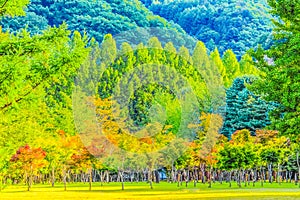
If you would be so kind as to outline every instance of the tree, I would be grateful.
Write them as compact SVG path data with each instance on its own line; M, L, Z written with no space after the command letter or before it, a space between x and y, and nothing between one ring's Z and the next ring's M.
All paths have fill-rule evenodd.
M10 160L13 164L12 168L17 168L21 169L24 174L25 179L28 186L28 191L30 190L33 180L33 175L37 175L38 170L46 165L46 161L44 158L46 157L46 153L43 149L39 148L32 148L28 145L23 146L25 147L20 147L16 153Z
M240 66L238 61L234 53L231 49L229 49L224 52L222 60L223 64L225 67L228 79L228 82L224 82L225 86L227 88L231 86L234 79L238 77L241 73L240 70Z
M87 37L83 37L77 32L75 32L73 37L69 38L70 34L65 24L57 28L50 28L41 35L30 36L28 32L24 31L21 33L15 35L11 35L7 33L0 32L1 41L0 46L0 55L1 53L0 63L2 70L0 77L1 87L0 85L1 93L0 110L2 111L22 101L28 101L33 95L38 96L36 92L39 87L45 88L50 86L53 83L57 83L75 74L80 65L87 56L88 51L85 47L87 41Z
M253 139L250 134L251 133L245 129L240 131L236 131L232 136L232 140L224 145L217 153L217 158L218 162L217 165L223 170L229 170L229 182L231 188L231 180L232 172L235 171L236 179L240 188L241 186L241 179L244 179L245 170L253 168L255 163L257 159L255 152L253 143Z
M247 53L243 55L240 61L240 68L241 74L246 75L257 75L255 76L259 75L259 71L258 70L255 66L253 62L253 61L252 57L248 54Z
M226 69L223 63L218 50L219 49L215 48L214 51L211 52L210 57L211 61L215 66L216 64L217 70L218 68L218 72L222 78L222 83L225 85L229 85L229 81L227 75Z
M93 164L94 158L91 154L86 147L82 146L77 150L75 151L71 157L70 162L71 170L72 168L75 172L79 170L80 171L87 173L89 176L89 190L93 189L92 188L92 181L93 177L92 176L93 168Z
M256 65L263 74L260 79L256 80L251 90L260 95L267 101L273 101L279 103L280 105L271 115L272 124L271 128L279 131L281 135L286 135L290 137L294 140L299 133L300 125L300 116L299 112L300 102L300 94L299 90L300 84L300 51L299 47L300 43L300 23L299 25L300 2L293 0L269 0L268 2L271 7L271 13L279 18L272 20L275 26L274 31L274 42L270 49L264 51L260 46L256 52L252 51L252 55L257 59Z
M201 75L207 83L209 83L211 78L212 78L212 74L210 66L209 57L208 58L206 47L204 43L199 41L198 41L195 48L192 56L193 66L199 71Z
M237 130L246 129L250 130L252 135L255 135L255 130L264 128L271 123L268 116L268 112L274 108L274 104L265 102L259 97L255 95L246 88L245 84L251 84L251 77L245 77L243 78L239 78L235 79L232 86L226 92L226 110L224 124L221 133L225 135L226 137L230 138L233 133Z
M214 168L217 161L215 156L212 152L216 151L215 146L218 140L219 136L219 131L222 126L223 121L221 116L217 114L207 113L202 112L199 118L199 124L189 124L189 128L195 129L196 133L196 138L190 145L189 155L187 156L195 166L200 166L202 173L202 181L205 182L204 178L205 170L206 166L209 167L209 172L208 170L209 178L209 187L211 187L212 175L213 168Z
M12 17L21 15L25 15L24 8L29 4L29 0L1 0L0 3L0 19L3 16L8 16Z

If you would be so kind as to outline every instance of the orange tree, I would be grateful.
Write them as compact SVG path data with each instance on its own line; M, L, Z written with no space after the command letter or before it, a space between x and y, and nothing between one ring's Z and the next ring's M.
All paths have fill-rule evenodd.
M11 169L13 170L17 168L21 170L28 186L28 192L30 189L32 184L33 178L33 176L37 174L41 168L45 167L47 163L45 159L46 155L46 152L41 148L32 148L28 145L24 145L26 146L21 147L17 150L16 154L13 155L10 161L12 162Z
M209 183L211 187L211 179L212 175L216 162L216 157L214 154L217 150L215 147L219 137L219 131L222 126L223 121L221 116L217 114L205 113L201 113L199 120L200 124L190 124L188 128L195 128L197 134L196 136L196 140L191 143L192 153L191 151L192 156L191 161L192 159L194 164L199 166L202 173L202 181L205 182L205 176L206 168L209 168L208 173Z

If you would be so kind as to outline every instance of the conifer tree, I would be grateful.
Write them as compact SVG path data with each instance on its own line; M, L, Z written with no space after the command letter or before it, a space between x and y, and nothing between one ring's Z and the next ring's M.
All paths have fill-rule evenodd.
M233 51L229 49L224 52L222 62L223 60L223 65L225 66L226 72L228 78L228 82L225 82L225 85L227 88L230 87L233 82L234 79L240 75L240 68L239 63Z
M270 124L269 115L268 117L268 112L274 109L274 104L267 103L257 96L256 96L246 88L245 84L251 84L252 82L251 77L245 77L243 78L239 78L235 79L233 85L227 90L226 95L226 113L225 118L224 125L221 132L227 137L230 138L233 133L238 130L246 129L250 130L252 135L254 135L256 130L261 129L265 127Z
M209 57L208 57L206 48L204 43L199 41L198 41L194 50L192 57L193 62L193 66L198 70L203 77L207 83L211 82L212 77L212 73L211 71Z
M210 57L212 63L217 67L218 71L218 72L221 76L222 77L222 81L225 85L229 84L227 75L225 66L224 65L220 56L219 52L217 48L215 48L214 51L211 52Z

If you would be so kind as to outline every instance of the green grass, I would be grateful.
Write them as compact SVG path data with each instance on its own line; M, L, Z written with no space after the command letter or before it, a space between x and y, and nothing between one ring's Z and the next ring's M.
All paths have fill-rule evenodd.
M184 184L178 188L176 183L173 184L162 182L159 184L154 184L154 189L150 189L148 184L144 183L125 183L125 190L122 192L120 183L111 183L100 186L100 183L94 183L91 191L88 190L88 184L80 183L72 184L68 184L67 191L64 191L62 184L57 184L53 189L50 185L46 184L33 185L32 190L27 192L27 187L24 185L9 186L0 192L0 200L9 199L26 199L30 200L37 199L70 199L74 200L79 199L98 199L102 200L111 199L150 199L154 200L159 199L228 199L240 199L244 200L247 199L256 199L254 200L263 199L276 199L280 200L291 199L300 199L300 191L299 187L292 183L283 183L280 185L277 183L270 184L265 182L264 187L260 187L260 183L256 183L255 188L251 185L246 187L244 185L240 188L233 182L232 186L230 189L228 183L218 184L220 183L213 184L212 188L208 188L208 185L198 183L196 189L191 182L187 188L186 188Z

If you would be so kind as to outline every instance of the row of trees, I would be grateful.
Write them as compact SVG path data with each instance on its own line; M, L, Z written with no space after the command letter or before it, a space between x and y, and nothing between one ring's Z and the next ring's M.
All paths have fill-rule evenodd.
M83 147L79 137L68 137L62 130L58 134L59 143L48 144L44 149L31 147L27 145L20 147L16 153L12 156L6 173L2 174L2 183L15 183L26 182L29 191L33 183L51 183L53 187L57 181L63 182L66 190L68 182L88 182L91 191L93 182L121 182L124 190L124 182L140 182L147 181L153 189L152 181L159 182L163 173L168 182L177 183L178 187L185 181L185 185L192 184L196 187L198 182L207 183L209 188L216 182L222 183L227 182L231 188L232 181L236 181L238 187L259 184L263 186L266 182L271 183L294 182L298 185L300 168L299 163L299 143L294 143L284 136L278 137L278 131L270 131L258 130L255 136L251 136L250 131L245 129L235 132L229 142L226 137L217 134L218 127L211 128L207 123L212 117L217 126L221 127L221 118L216 115L209 114L202 116L201 130L197 131L197 139L187 145L185 153L176 160L171 154L179 153L178 146L168 146L168 151L148 152L162 145L158 140L162 136L165 144L170 137L170 133L164 137L161 135L151 139L142 138L137 141L128 141L128 135L121 136L111 132L105 134L110 141L114 141L114 145L122 145L123 150L108 154L108 145L101 149L97 148L100 142L103 146L103 141L93 140L93 144L87 148ZM131 155L122 151L130 148L135 152ZM89 153L91 152L100 157L96 158ZM111 126L111 122L105 121ZM141 156L141 152L146 153Z

